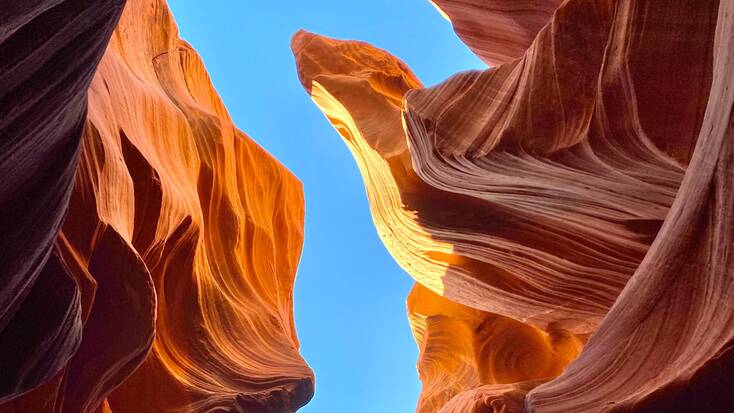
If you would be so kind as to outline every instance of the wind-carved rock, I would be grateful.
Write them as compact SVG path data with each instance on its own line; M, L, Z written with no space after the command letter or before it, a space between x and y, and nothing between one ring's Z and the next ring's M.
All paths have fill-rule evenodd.
M416 284L407 299L409 321L420 350L418 369L420 378L424 385L421 398L418 403L417 412L434 412L466 391L485 386L489 388L507 388L506 383L536 382L559 375L571 360L576 358L583 344L580 339L564 330L553 330L545 331L510 318L480 311L451 301L430 291L420 284Z
M294 176L235 126L212 86L199 55L181 39L167 5L161 0L129 0L113 35L123 2L65 1L11 8L12 15L3 13L2 62L3 123L5 156L0 162L7 180L0 199L4 232L2 270L0 339L1 412L204 412L213 411L292 412L309 401L313 393L313 374L298 352L299 345L293 321L292 289L302 246L304 212L302 186Z
M519 58L523 55L535 38L537 34L548 22L553 13L563 0L429 0L453 26L457 34L468 47L485 62L492 66L502 64Z
M462 73L426 90L403 63L381 50L360 42L340 42L300 31L292 45L303 85L351 149L363 175L376 228L395 259L419 284L409 298L409 315L421 352L418 364L424 386L418 410L422 412L498 412L693 411L734 406L725 388L731 386L731 358L726 351L734 334L731 305L734 268L729 260L731 180L725 137L729 118L725 62L731 52L730 14L716 0L661 2L637 0L603 1L569 0L556 7L549 2L535 2L514 20L510 2L477 2L435 1L454 24L457 32L486 62L503 64L487 70ZM477 348L502 348L509 339L521 350L537 339L551 343L541 355L554 357L554 368L544 372L544 363L523 373L522 364L514 365L503 375L481 375L478 370L497 365L497 354L478 354ZM571 362L585 341L589 340L578 359ZM701 142L718 140L713 150ZM563 336L565 345L552 341Z
M124 0L74 1L33 0L22 2L4 1L0 6L0 225L2 231L0 238L0 404L51 380L58 385L58 374L68 363L79 347L82 337L82 298L74 276L66 272L61 257L51 250L64 217L72 186L87 107L87 90L124 5Z

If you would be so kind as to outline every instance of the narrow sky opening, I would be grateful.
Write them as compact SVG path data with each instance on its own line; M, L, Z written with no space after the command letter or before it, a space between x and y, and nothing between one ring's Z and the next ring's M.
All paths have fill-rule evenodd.
M272 2L169 0L182 37L191 43L202 56L213 81L237 125L297 175L304 185L306 204L305 242L295 290L295 316L303 355L316 373L316 395L300 413L404 413L414 411L420 387L415 365L418 351L410 332L405 310L405 300L413 281L391 258L379 239L372 222L361 176L349 152L336 132L311 101L299 83L289 45L291 36L300 28L335 38L363 40L385 49L405 61L426 85L438 83L458 71L486 67L455 36L450 25L427 0L322 0L311 2L292 0Z

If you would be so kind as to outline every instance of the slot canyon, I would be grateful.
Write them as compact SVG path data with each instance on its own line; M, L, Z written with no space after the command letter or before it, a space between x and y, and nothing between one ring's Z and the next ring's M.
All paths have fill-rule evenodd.
M734 0L434 0L435 11L487 68L458 73L429 87L398 56L363 41L336 39L301 29L290 43L299 84L345 143L362 175L374 228L393 259L415 282L406 299L406 319L418 349L417 372L422 386L416 413L734 412ZM310 403L319 377L301 354L294 313L294 285L303 247L306 204L300 178L235 125L199 54L184 40L165 0L0 0L0 409L0 413L119 413L198 412L292 413Z

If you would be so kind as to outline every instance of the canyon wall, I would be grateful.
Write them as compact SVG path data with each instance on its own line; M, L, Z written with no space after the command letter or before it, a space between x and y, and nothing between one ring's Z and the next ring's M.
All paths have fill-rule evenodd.
M420 352L417 367L423 385L417 412L713 412L734 410L734 221L734 90L734 2L711 0L568 0L564 1L434 0L459 37L492 68L461 73L427 89L405 63L385 51L362 42L335 40L303 31L292 42L301 83L350 148L364 178L375 226L394 259L417 281L407 300L408 319ZM77 412L294 412L312 398L315 377L300 355L293 319L293 286L303 238L304 197L300 181L234 125L196 53L180 36L163 0L34 0L0 4L0 268L0 413Z
M479 57L489 65L494 66L508 62L522 56L533 41L537 34L546 24L557 7L561 4L563 0L430 0L444 17L452 23L456 33L469 48Z
M313 373L299 354L293 319L292 290L303 238L304 205L301 182L235 126L214 89L199 56L179 35L167 5L161 0L128 0L123 11L123 1L59 0L0 6L3 21L0 32L3 155L0 166L5 177L0 198L2 285L0 289L0 412L203 412L207 411L292 412L309 401L313 393Z
M60 257L52 251L70 196L87 106L87 90L125 3L121 0L93 1L65 1L35 0L26 2L3 2L0 6L0 171L2 177L0 188L0 330L0 404L51 379L66 366L79 347L82 335L81 294L74 279L64 269Z
M362 173L377 231L394 258L418 283L408 299L409 319L420 350L418 367L423 385L418 412L474 412L721 411L734 407L727 388L732 388L732 298L731 227L732 177L729 157L729 55L731 51L731 5L712 0L660 2L640 0L540 2L466 1L434 1L467 45L494 68L460 73L434 87L425 88L405 64L387 52L362 42L334 40L302 31L295 35L292 46L302 84L351 150Z

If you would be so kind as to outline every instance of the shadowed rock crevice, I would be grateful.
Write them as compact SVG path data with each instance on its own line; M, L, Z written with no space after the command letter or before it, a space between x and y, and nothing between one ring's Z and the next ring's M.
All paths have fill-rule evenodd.
M0 358L1 381L0 402L6 402L51 380L58 386L58 374L78 348L82 333L81 293L57 256L52 253L53 244L65 214L71 190L87 105L86 92L125 1L48 0L25 2L4 2L0 8L0 154L0 227L4 230L0 242L0 340L4 343Z
M157 223L160 216L162 199L163 195L159 175L145 158L130 141L123 130L120 130L120 139L124 160L131 175L135 200L133 244L138 251L147 251L155 236L156 226L148 223Z

